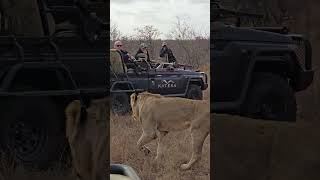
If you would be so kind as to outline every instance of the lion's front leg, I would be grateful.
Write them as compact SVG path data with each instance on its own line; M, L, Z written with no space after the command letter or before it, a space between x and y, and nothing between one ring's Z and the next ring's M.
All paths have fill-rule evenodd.
M139 150L143 151L146 155L150 153L151 151L144 145L150 142L154 139L156 138L156 136L155 132L148 132L150 133L143 132L137 143L137 145L139 149Z

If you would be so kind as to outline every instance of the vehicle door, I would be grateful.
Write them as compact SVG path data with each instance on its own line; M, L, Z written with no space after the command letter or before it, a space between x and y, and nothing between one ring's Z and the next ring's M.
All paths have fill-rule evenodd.
M149 85L150 87L149 80L149 73L147 68L142 68L134 64L131 64L127 70L127 77L130 82L132 82L136 90L137 89L142 89L147 91L148 89L149 91Z
M173 95L182 96L184 95L187 88L188 78L189 78L183 71L175 69L171 69L170 68L166 69L152 69L149 73L149 79L150 89L154 92L161 93L159 94L166 95Z

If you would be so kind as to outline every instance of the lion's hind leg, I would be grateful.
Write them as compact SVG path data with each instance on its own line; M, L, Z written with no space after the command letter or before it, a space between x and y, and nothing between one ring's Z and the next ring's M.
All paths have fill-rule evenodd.
M199 160L201 159L202 149L205 138L208 136L209 132L210 131L204 131L199 128L195 129L191 129L192 147L192 156L191 158L187 164L183 164L179 167L183 170L186 170L190 168L193 165Z
M163 154L163 143L162 143L164 136L169 132L163 131L157 131L157 135L156 133L158 139L158 143L157 150L156 154L155 161L158 161L160 158L160 161Z

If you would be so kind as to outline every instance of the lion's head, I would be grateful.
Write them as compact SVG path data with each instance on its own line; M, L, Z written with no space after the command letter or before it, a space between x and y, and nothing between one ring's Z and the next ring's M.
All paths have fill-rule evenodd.
M137 121L139 119L137 119L139 116L139 111L137 105L138 93L135 93L131 94L130 98L130 102L132 111L132 115L133 119Z
M132 111L132 115L133 119L137 121L139 118L139 106L142 106L146 100L146 99L151 98L160 98L164 97L159 94L153 94L146 91L145 92L137 93L136 92L132 94L131 94L130 98L130 102Z
M75 100L68 105L66 109L66 133L69 144L72 157L73 170L75 175L85 180L89 179L95 180L105 176L106 176L106 162L108 162L108 158L109 150L107 145L108 139L108 134L109 126L108 128L109 110L109 98L104 98L102 99L97 99L91 100L90 107L82 107L80 100Z

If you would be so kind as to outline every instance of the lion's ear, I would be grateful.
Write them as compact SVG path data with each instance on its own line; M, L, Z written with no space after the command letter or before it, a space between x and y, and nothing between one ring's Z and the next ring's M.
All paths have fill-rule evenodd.
M138 93L135 93L135 99L133 100L137 101Z
M133 102L136 102L138 94L136 92L132 94L132 98Z

